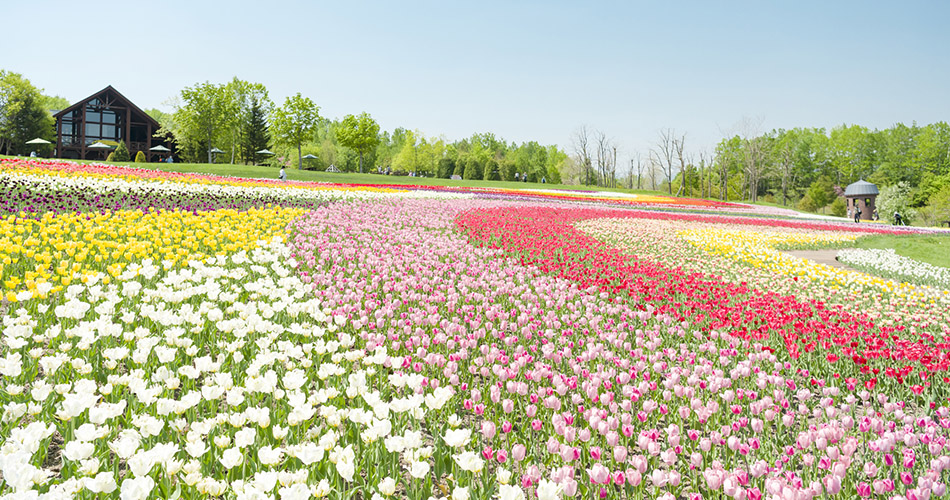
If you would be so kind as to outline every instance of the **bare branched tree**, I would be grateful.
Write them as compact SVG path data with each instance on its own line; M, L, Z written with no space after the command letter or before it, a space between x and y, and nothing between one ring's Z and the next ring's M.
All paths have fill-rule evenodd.
M744 155L743 162L746 176L749 200L753 202L757 201L759 184L766 165L766 145L761 135L761 128L765 117L752 118L744 117L740 126Z
M661 129L659 132L659 139L656 145L657 149L655 153L657 157L669 184L669 194L672 195L672 178L674 166L674 161L676 154L676 146L677 140L675 136L675 131L671 129Z
M613 141L606 136L602 131L595 131L594 133L596 144L596 157L597 167L600 179L604 186L610 186L615 183L616 171L616 146Z
M688 164L690 163L684 154L685 142L685 133L678 138L678 139L674 137L673 141L673 145L680 167L680 171L682 182L677 194L682 194L688 185Z
M572 144L576 161L580 167L584 169L584 181L585 185L590 185L590 179L591 160L590 147L590 132L585 124L575 131L572 137Z

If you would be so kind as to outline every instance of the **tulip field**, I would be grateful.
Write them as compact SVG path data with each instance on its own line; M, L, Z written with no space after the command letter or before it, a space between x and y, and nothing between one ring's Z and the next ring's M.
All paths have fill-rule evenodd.
M665 500L871 498L917 500L946 496L950 465L950 278L947 271L884 252L841 251L851 269L830 267L784 253L790 249L843 248L865 234L926 232L922 229L804 219L782 209L660 196L560 190L328 184L234 178L52 161L0 160L0 377L0 499L440 499L660 498Z

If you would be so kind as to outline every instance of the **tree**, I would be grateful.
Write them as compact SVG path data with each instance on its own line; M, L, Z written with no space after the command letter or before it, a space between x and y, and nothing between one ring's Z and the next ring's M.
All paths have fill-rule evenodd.
M41 95L41 106L48 111L51 115L70 106L70 102L66 99L60 96L51 96Z
M257 96L252 96L247 120L243 122L240 134L240 153L242 161L256 164L256 152L268 148L270 144L270 135L266 121L265 112Z
M37 137L52 141L54 140L54 120L44 106L44 99L40 90L35 87L26 79L16 73L0 70L0 152L10 155L24 154L29 152L32 148L25 142Z
M676 153L678 140L675 135L675 131L671 129L663 129L659 131L659 139L656 145L658 149L654 153L667 179L669 187L669 194L673 195L672 187L674 160Z
M337 128L337 139L344 146L356 150L359 154L360 163L359 166L359 173L363 172L364 153L373 150L379 143L379 125L368 113L364 112L357 117L353 115L346 115L341 122L339 128Z
M483 175L483 180L500 180L499 164L493 157L485 163Z
M911 188L908 182L902 181L894 185L882 187L876 200L876 205L881 216L885 219L894 222L894 212L900 213L903 220L908 223L916 217L917 212L909 206L911 198Z
M808 197L814 205L814 210L821 210L830 203L835 195L834 193L832 180L827 176L823 176L811 184L807 192Z
M173 134L186 156L193 161L198 161L203 152L207 152L207 162L212 164L212 151L216 140L224 140L230 137L230 128L237 112L237 107L227 85L205 83L187 87L181 91L181 100L185 104L178 106L173 116Z
M298 169L302 169L302 163L301 144L313 136L320 119L318 108L310 98L303 97L299 92L295 95L287 98L283 106L273 111L272 128L279 141L285 144L296 146L298 154Z
M235 77L226 86L228 95L234 102L235 114L234 119L229 122L229 134L231 157L231 163L234 163L235 157L239 155L244 163L252 162L256 159L254 152L268 147L267 141L262 139L267 136L265 117L273 108L273 104L270 99L266 87L262 84L243 81ZM248 142L248 127L254 127L251 136L252 140ZM260 147L252 149L255 145ZM258 116L252 116L256 112Z
M139 163L143 163L147 162L146 156L144 152L140 150L136 153L134 162Z
M454 159L450 157L444 157L439 160L438 167L438 171L437 176L441 178L449 178L453 175L456 165L456 163Z
M572 136L572 143L577 165L583 169L583 179L585 185L589 185L591 180L591 157L589 149L590 143L590 134L586 125L576 130Z

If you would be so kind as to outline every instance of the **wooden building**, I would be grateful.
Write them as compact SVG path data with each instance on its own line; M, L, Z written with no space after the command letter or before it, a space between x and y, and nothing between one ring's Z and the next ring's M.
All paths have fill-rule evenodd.
M60 111L55 114L57 138L55 146L57 158L66 159L104 160L110 150L114 150L120 141L124 141L133 160L138 151L142 151L149 162L162 161L175 152L171 135L160 138L153 137L160 128L160 124L110 85L96 93ZM150 149L161 145L168 150L157 152ZM96 143L107 145L111 148L97 147L88 147Z

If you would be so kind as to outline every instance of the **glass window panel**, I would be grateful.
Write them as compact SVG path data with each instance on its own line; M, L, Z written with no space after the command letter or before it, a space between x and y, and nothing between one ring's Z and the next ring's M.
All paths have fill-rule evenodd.
M62 125L62 135L65 136L71 136L73 133L73 126L72 122L63 122Z
M116 112L107 110L102 112L102 122L105 123L116 124Z
M103 124L102 127L102 137L109 139L117 138L116 135L117 130L115 126L111 125L107 125Z
M97 112L93 112L88 110L86 112L86 121L89 122L101 122L101 113Z
M100 138L100 124L86 124L86 136L91 137Z

